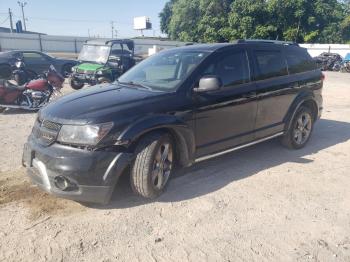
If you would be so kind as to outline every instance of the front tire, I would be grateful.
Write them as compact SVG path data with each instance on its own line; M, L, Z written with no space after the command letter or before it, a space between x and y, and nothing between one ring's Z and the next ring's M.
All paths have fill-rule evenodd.
M73 89L77 90L81 89L84 85L85 84L73 78L70 79L70 84Z
M293 149L300 149L304 147L307 143L310 138L313 128L314 122L313 113L311 109L302 105L298 110L294 117L288 130L282 138L282 144L288 148Z
M160 195L166 187L173 169L175 153L172 140L169 134L153 133L144 137L139 143L136 149L137 155L131 170L130 179L132 189L137 194L145 198L153 199Z

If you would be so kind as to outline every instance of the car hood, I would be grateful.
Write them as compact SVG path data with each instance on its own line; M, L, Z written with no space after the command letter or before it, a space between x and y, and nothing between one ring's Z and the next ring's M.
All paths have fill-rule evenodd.
M87 71L95 71L103 68L104 66L100 64L92 63L83 63L81 64L80 64L76 67L80 70Z
M57 123L66 124L78 124L99 123L113 121L125 117L129 118L138 114L146 114L145 110L141 109L145 104L155 104L157 99L158 98L169 95L170 93L154 91L146 89L130 87L116 84L103 84L86 88L64 96L56 101L51 103L39 112L39 117L42 119L46 119Z

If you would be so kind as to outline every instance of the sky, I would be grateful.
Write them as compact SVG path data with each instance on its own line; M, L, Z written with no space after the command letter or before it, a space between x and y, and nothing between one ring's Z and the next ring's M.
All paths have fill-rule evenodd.
M111 21L114 21L114 25L117 32L117 38L139 36L140 32L133 30L133 18L139 16L146 16L150 17L153 29L144 31L145 36L161 36L158 15L168 0L60 0L56 1L42 0L20 0L27 3L24 8L24 12L27 19L26 24L27 30L45 33L51 35L87 36L96 37L111 37ZM9 27L10 23L8 17L8 8L11 8L14 18L14 26L16 21L22 18L22 14L21 9L16 0L0 0L0 27Z

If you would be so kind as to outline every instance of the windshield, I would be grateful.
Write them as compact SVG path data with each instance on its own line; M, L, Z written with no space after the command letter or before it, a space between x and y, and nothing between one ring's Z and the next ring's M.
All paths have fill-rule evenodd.
M103 64L107 62L109 56L110 48L109 46L89 45L83 45L79 55L78 60L82 61L86 61L99 63Z
M125 84L130 83L143 85L152 88L164 91L168 91L176 89L177 87L208 54L204 52L188 51L176 51L172 50L170 51L160 52L160 53L150 57L140 63L128 71L119 78L118 81Z

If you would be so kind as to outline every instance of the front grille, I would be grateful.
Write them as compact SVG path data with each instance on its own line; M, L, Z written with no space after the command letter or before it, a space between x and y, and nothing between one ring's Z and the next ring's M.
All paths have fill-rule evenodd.
M52 130L59 131L61 127L61 125L47 120L46 120L42 122L42 126L48 129Z
M92 70L85 70L77 69L77 71L76 72L80 74L93 74L96 72Z
M56 139L58 135L61 125L47 120L42 120L42 121L38 119L35 123L33 129L32 133L35 138L37 139L40 144L48 146L55 142Z

